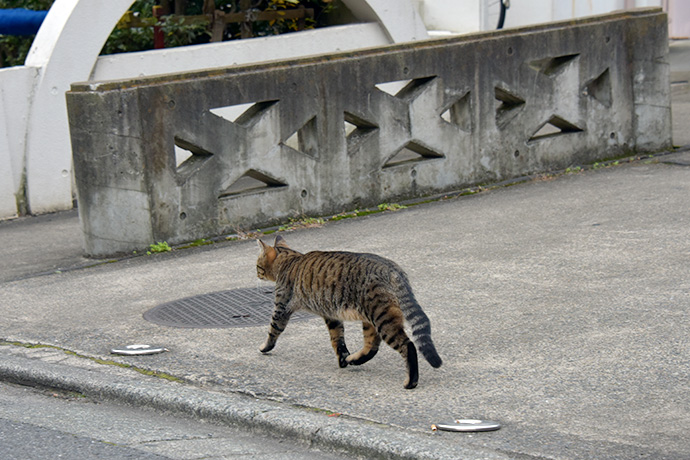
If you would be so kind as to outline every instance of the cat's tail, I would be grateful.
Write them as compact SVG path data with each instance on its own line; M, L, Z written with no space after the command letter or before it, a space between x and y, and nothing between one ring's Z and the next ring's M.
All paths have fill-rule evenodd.
M406 319L412 330L413 339L422 354L432 367L437 368L442 365L442 360L438 354L434 344L431 338L431 331L430 322L427 316L422 310L420 306L416 303L416 308L408 309L407 311L403 310Z
M407 285L404 293L401 297L401 309L406 320L412 331L413 339L417 345L422 355L429 363L432 367L437 368L442 365L442 360L438 354L431 337L431 327L429 319L416 300L408 284Z

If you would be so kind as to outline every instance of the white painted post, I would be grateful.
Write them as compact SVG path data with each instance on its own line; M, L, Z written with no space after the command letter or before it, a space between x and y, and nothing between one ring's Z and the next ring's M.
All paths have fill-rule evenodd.
M392 43L397 43L418 40L428 38L427 30L419 14L415 5L409 0L343 0L343 2L358 19L373 22L379 23L389 37Z
M106 2L97 2L90 0L57 0L53 5L35 39L25 62L26 66L40 68L38 79L34 88L26 136L26 169L28 205L31 213L39 213L70 209L72 205L71 174L71 151L65 101L65 94L72 82L87 80L100 51L115 25L133 2L132 0L110 0Z
M37 69L21 66L17 66L0 70L0 218L15 217L19 210L17 195L23 194L25 164L24 157L25 137L28 113L28 104L30 92L37 73Z
M690 3L685 0L669 0L668 6L669 20L669 33L672 38L680 38L687 39L690 35Z
M16 201L13 197L18 184L14 177L13 170L13 163L10 152L9 138L7 132L5 121L6 117L6 113L0 113L0 216L15 216L17 212L17 206ZM2 102L1 108L7 107L4 101L5 97L3 89L4 85L2 84L4 75L0 74L0 102Z
M482 16L483 0L469 0L465 1L443 0L424 0L420 6L422 16L428 29L433 30L437 30L448 31L456 33L466 33L478 31L482 29Z

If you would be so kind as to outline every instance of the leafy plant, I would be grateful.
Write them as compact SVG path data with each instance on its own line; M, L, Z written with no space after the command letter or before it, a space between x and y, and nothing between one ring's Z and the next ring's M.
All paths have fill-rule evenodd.
M48 10L53 4L54 0L0 0L0 9L22 8L36 11L43 10Z
M33 40L34 36L4 36L0 35L0 67L10 67L12 66L23 65Z
M407 206L398 204L396 203L383 203L378 205L378 209L382 211L396 211L398 210L407 208Z
M174 11L174 16L166 15L161 18L161 28L164 34L166 48L206 43L211 39L211 26L209 22L187 21L184 16L199 16L203 14L204 0L187 0L182 3L182 11ZM100 54L107 54L147 50L154 48L153 27L115 28ZM314 10L314 19L305 19L304 28L309 29L328 25L328 14L336 8L332 0L264 0L253 8L253 12L290 10L303 6ZM252 32L254 36L265 36L286 33L299 29L297 19L280 18L269 21L252 21ZM143 20L153 18L153 10L155 0L136 0L130 9L135 17ZM215 9L224 13L234 13L239 11L239 0L215 0ZM241 24L229 22L223 35L223 41L241 38Z
M603 168L606 168L620 165L620 161L616 160L615 161L605 162L596 162L592 165L592 169L595 170Z
M289 223L279 227L278 231L285 231L294 230L300 228L309 228L320 227L325 224L325 220L322 218L305 217L301 219L290 219Z
M208 42L211 36L210 32L206 26L202 24L185 24L184 18L178 17L165 17L163 20L162 30L165 36L165 41L166 47L177 47Z
M153 253L160 253L165 252L172 251L172 249L167 242L164 241L162 242L155 243L150 245L149 250L148 252L147 250L147 255L151 255Z
M365 210L363 211L356 209L350 212L342 212L336 215L335 215L328 219L330 221L336 221L344 219L359 217L368 215L380 211L369 211Z
M165 37L165 44L168 48L210 42L210 22L186 21L184 16L198 16L203 14L204 0L187 0L180 3L182 11L174 11L174 16L167 15L161 18L161 28ZM148 25L144 27L135 27L115 28L111 33L100 54L110 54L149 50L154 48L153 26ZM332 0L264 0L252 11L285 11L302 7L314 9L314 19L306 18L303 25L306 30L330 24L329 14L335 10L337 4ZM0 36L0 67L23 65L35 36ZM269 21L256 21L252 23L252 32L254 36L276 35L298 30L300 22L296 19L280 18ZM34 10L49 10L55 0L0 0L0 9L13 8L24 8ZM135 0L129 10L136 19L153 19L153 5L166 3L171 7L179 2L163 2L155 0ZM225 13L232 13L239 10L239 0L215 0L215 8ZM241 37L241 25L237 23L229 23L223 36L224 41Z

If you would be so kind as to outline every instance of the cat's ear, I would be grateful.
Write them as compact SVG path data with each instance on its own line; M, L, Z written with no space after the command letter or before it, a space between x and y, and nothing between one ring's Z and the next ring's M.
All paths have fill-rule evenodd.
M282 236L279 235L275 237L274 247L278 247L289 248L285 240Z
M259 239L257 239L260 249L260 257L266 257L266 260L271 264L277 255L276 250Z

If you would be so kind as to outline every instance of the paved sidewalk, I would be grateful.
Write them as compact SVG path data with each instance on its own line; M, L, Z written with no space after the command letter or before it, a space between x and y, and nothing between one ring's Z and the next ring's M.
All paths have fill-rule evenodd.
M186 297L255 285L256 243L248 239L105 263L81 258L78 218L72 213L0 222L0 340L0 378L37 382L266 431L287 435L324 447L347 449L353 457L429 458L690 459L690 257L690 151L681 152L583 172L540 179L514 186L283 234L296 250L345 250L375 252L397 261L409 274L419 300L432 321L433 336L445 364L438 371L421 362L419 388L403 390L404 366L399 356L386 347L365 366L338 369L322 319L291 322L270 356L258 352L268 326L225 329L186 329L161 326L145 321L141 315L157 305ZM502 422L501 431L475 434L430 432L430 424L458 418L484 418ZM690 144L686 101L674 96L674 139L678 145ZM167 347L170 352L142 357L113 356L111 347L145 342ZM361 344L360 328L348 323L345 334L352 352ZM57 348L25 348L18 344L42 344ZM156 376L143 375L134 368L160 373ZM674 94L688 94L681 84Z
M135 258L93 267L3 282L2 291L0 337L12 342L47 344L82 355L131 365L180 377L186 384L175 383L51 350L1 346L0 375L17 375L57 382L66 380L83 391L119 395L126 400L194 412L251 426L299 432L327 445L348 445L425 458L514 458L518 455L552 458L690 458L690 404L687 395L690 390L690 262L690 152L542 180L479 194L333 223L284 235L299 250L334 249L375 252L398 261L408 272L419 299L431 318L435 340L445 365L437 371L422 363L419 388L403 391L404 363L393 351L384 348L371 363L339 370L321 319L291 323L270 356L258 352L267 326L228 329L183 329L160 326L143 320L142 314L157 305L180 298L234 288L256 286L254 267L257 250L255 241L237 241ZM504 424L501 431L474 435L430 432L430 424L459 417L494 419ZM116 357L109 354L111 347L142 342L168 347L171 352L143 357ZM61 236L32 233L31 220L8 225L25 226L24 237L50 239ZM361 341L359 328L348 324L347 335L353 351ZM330 418L325 410L344 415ZM108 386L113 371L119 376Z

